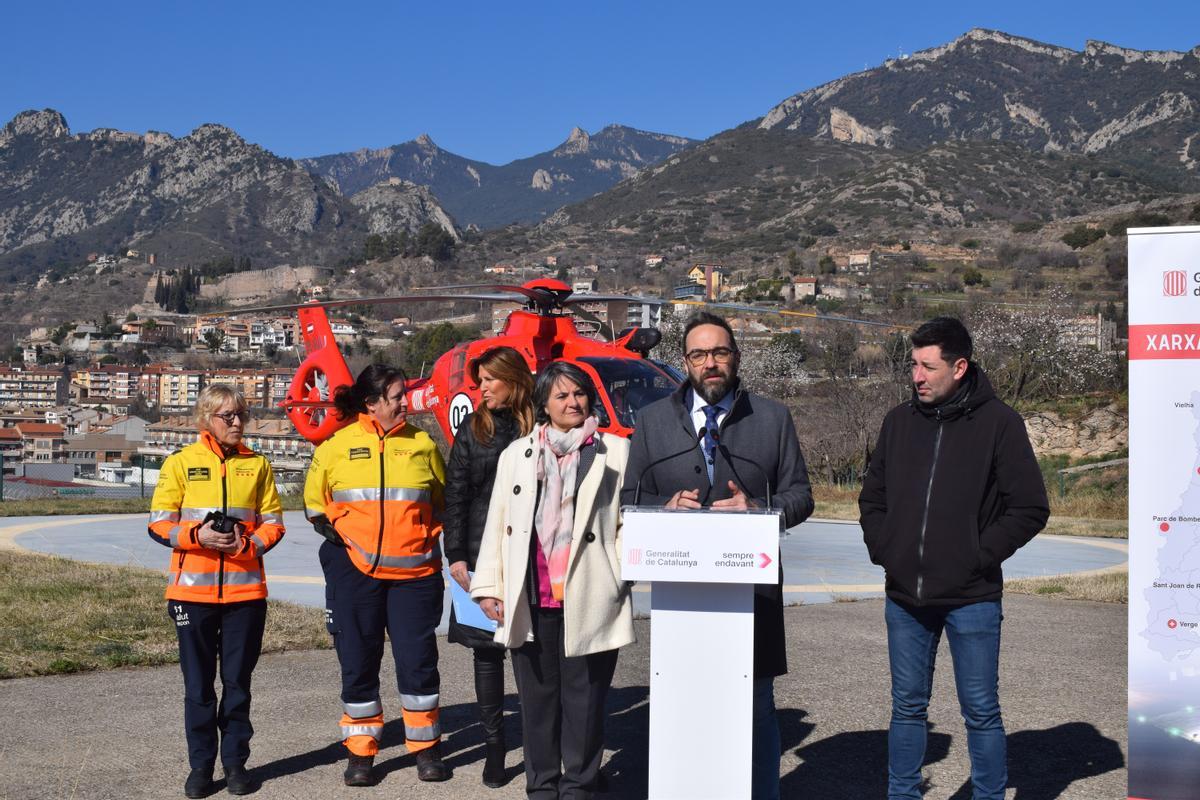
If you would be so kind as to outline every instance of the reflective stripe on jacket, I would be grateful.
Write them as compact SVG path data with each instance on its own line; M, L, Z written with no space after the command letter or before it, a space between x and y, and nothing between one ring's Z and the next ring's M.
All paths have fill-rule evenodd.
M171 576L165 595L167 599L225 604L267 597L266 577L261 557L284 537L282 510L270 464L265 457L241 445L232 455L224 456L221 447L209 433L203 432L199 440L170 456L163 463L151 506L148 533L153 539L174 549L171 560ZM243 522L246 543L239 553L227 554L202 547L196 534L205 517L212 511L220 511Z
M307 518L326 517L346 543L352 563L365 574L384 579L413 579L441 572L440 534L445 467L436 445L426 432L407 424L385 432L371 416L362 414L357 422L341 429L315 450L305 487L305 502Z

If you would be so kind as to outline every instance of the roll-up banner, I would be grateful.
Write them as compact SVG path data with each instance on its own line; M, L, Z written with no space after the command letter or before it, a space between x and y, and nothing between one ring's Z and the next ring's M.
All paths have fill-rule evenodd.
M1129 633L1128 637L1129 797L1150 800L1194 800L1200 797L1200 227L1129 229Z

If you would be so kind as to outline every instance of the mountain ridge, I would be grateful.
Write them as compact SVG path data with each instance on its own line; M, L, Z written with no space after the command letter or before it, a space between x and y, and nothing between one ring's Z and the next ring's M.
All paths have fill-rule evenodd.
M563 142L550 150L497 165L465 157L439 147L428 134L392 146L326 155L298 160L309 170L332 181L344 195L352 196L374 184L394 177L430 187L437 199L461 224L485 228L540 221L563 205L590 197L695 143L684 137L650 132L611 123L592 135L577 125Z

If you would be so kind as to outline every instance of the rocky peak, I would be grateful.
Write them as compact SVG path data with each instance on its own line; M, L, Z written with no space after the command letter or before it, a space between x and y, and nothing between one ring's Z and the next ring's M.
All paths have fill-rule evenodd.
M1051 45L998 31L981 28L974 28L945 45L913 53L909 58L921 61L932 61L961 47L981 43L989 43L1021 49L1028 52L1051 56L1064 61L1077 55L1076 51L1063 47Z
M49 139L64 138L71 134L65 118L61 113L52 109L46 109L39 111L29 110L17 114L0 132L0 145L18 136L30 136L42 139Z
M590 149L591 139L588 132L577 126L573 128L565 142L555 149L554 156L585 153Z
M1156 63L1169 63L1181 60L1186 57L1187 53L1176 51L1143 51L1125 48L1098 40L1088 40L1084 52L1086 56L1094 58L1105 56L1113 56L1121 58L1127 63L1142 61Z
M171 134L158 131L150 130L146 132L143 138L144 143L147 148L155 148L168 146L175 142L175 138Z
M440 149L427 133L422 133L414 140L415 144L425 152L430 153L436 153Z
M205 123L191 132L187 138L199 141L210 139L228 139L238 143L244 143L244 140L233 130L225 126L214 123Z

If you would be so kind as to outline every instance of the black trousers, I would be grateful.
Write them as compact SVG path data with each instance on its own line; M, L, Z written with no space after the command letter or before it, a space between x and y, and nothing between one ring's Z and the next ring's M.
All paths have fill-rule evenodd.
M542 609L531 607L534 640L513 651L514 670L521 707L527 796L541 800L591 800L603 753L605 702L615 671L618 653L616 649L583 656L566 658L563 647L563 612L556 609Z
M254 729L250 722L251 676L260 654L266 615L266 599L229 604L199 603L172 600L167 603L168 616L175 623L185 690L184 718L190 768L208 768L214 765L218 754L218 731L221 762L228 765L245 763L250 753L249 743ZM218 703L214 687L219 662L222 690Z
M444 580L440 573L408 580L382 580L365 575L352 563L346 550L326 542L320 546L319 555L326 579L327 627L333 638L341 669L342 687L341 698L348 714L352 708L380 700L380 671L386 632L390 638L405 724L406 739L410 749L419 749L440 740L440 727L437 721L440 686L436 632L443 610Z

